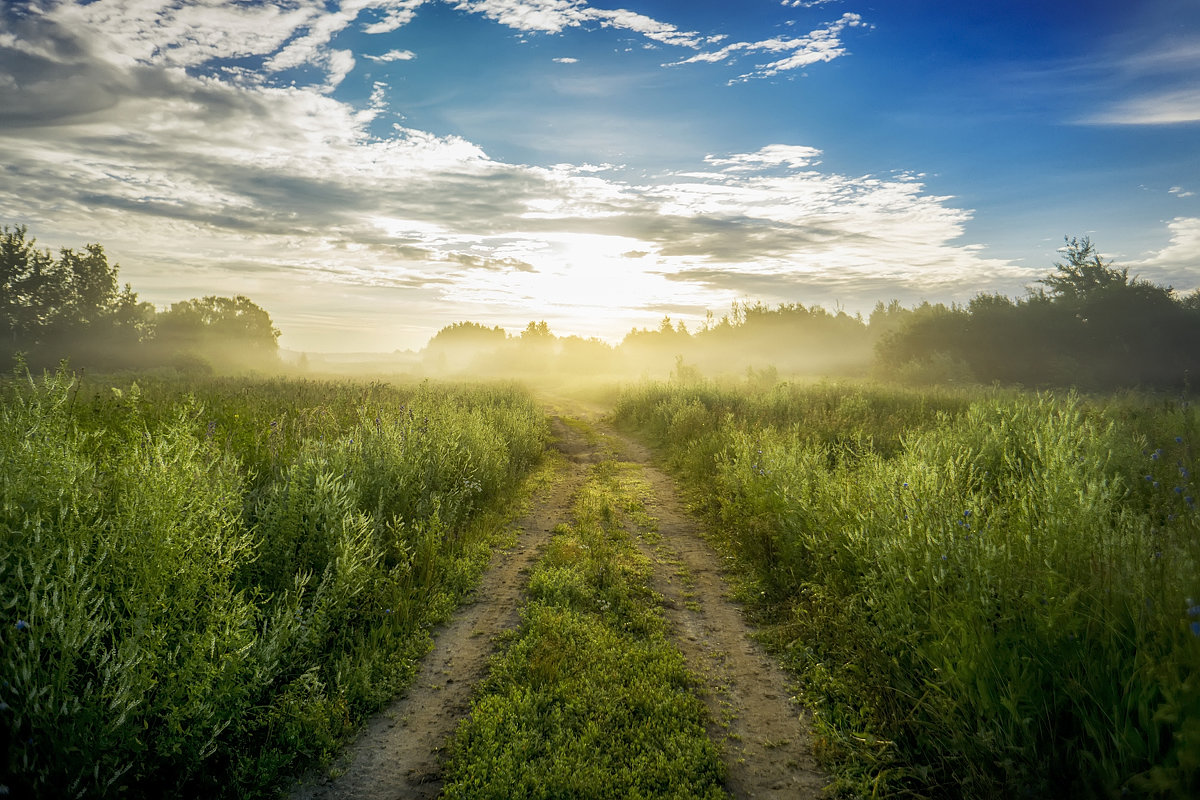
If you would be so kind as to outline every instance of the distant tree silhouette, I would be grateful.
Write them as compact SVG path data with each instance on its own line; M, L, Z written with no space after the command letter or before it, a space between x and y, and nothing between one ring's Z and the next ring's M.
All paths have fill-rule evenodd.
M130 350L153 335L153 306L140 302L128 284L120 291L117 278L119 267L109 263L101 244L87 244L81 252L63 248L56 259L48 250L37 250L35 239L28 237L24 226L9 229L6 225L0 232L0 338L9 357L21 351L33 366L53 363L66 356L103 367L128 366L134 353Z
M176 363L195 373L197 364L211 362L241 367L270 365L277 356L278 333L266 312L246 297L207 297L174 304L169 310L158 314L151 303L142 302L127 283L122 289L118 281L119 265L110 264L101 244L87 244L80 252L64 247L56 257L48 250L39 250L23 225L15 228L0 228L0 355L10 361L19 353L31 367L45 367L67 358L73 365L106 369Z
M979 294L964 308L917 310L883 336L876 347L880 370L898 377L930 377L935 371L920 365L956 363L973 380L1043 386L1071 385L1091 389L1141 386L1175 387L1184 385L1200 366L1200 300L1195 293L1179 299L1171 289L1129 276L1128 269L1115 267L1100 256L1089 237L1065 239L1064 257L1027 297L1016 300L998 295Z

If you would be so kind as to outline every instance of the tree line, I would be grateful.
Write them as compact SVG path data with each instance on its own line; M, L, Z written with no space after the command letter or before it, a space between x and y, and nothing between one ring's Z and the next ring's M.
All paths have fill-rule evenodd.
M101 244L88 244L80 251L64 247L56 255L38 247L24 226L0 228L0 359L12 363L20 360L35 368L50 366L67 357L75 365L99 369L118 369L171 366L185 372L211 372L215 364L224 369L267 368L278 364L278 332L268 313L245 296L228 297L208 296L174 303L162 311L139 299L129 284L119 285L119 265L109 262Z
M531 322L519 335L508 336L503 329L464 321L441 329L422 352L427 370L482 374L537 373L630 376L671 374L679 378L740 374L765 381L779 375L876 377L918 384L976 383L1105 390L1125 387L1186 388L1200 371L1200 289L1185 295L1142 279L1102 258L1089 238L1067 238L1062 260L1022 298L982 292L964 305L879 303L867 317L796 303L769 307L761 303L738 302L718 321L712 314L694 330L666 316L656 328L633 329L615 347L597 339L553 336L545 322Z
M892 331L881 336L876 347L879 370L885 375L920 382L997 382L1035 387L1072 386L1093 391L1129 387L1184 389L1200 374L1200 289L1184 294L1137 277L1101 257L1089 237L1067 239L1063 259L1021 299L983 292L964 305L923 305L914 309L890 309Z
M517 335L474 322L459 322L439 330L420 355L423 372L486 376L552 375L627 378L641 375L690 377L738 374L768 380L778 375L872 376L912 383L998 383L1036 387L1074 386L1091 391L1126 387L1187 388L1200 372L1200 289L1187 294L1142 279L1102 258L1089 237L1069 238L1051 272L1019 298L983 292L964 304L878 304L866 318L816 306L738 302L719 321L711 314L693 329L666 316L656 328L634 329L615 347L595 338L555 336L545 322L532 322ZM124 285L99 244L88 244L81 250L40 251L24 227L4 228L0 234L0 359L44 368L68 357L74 365L103 369L173 366L183 372L279 368L277 330L267 312L244 296L193 298L159 310Z

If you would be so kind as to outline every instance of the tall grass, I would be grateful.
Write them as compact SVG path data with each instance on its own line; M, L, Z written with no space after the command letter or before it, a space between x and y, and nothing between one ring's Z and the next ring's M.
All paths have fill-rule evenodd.
M750 576L748 596L771 626L775 643L801 675L818 715L825 754L840 764L841 785L851 792L983 797L1200 796L1200 515L1196 512L1195 448L1200 442L1200 417L1186 402L1127 397L1110 400L978 391L934 396L892 389L855 386L779 387L763 392L706 386L647 385L629 390L618 403L617 419L654 437L704 501L722 539Z
M15 796L122 797L269 795L287 775L330 753L364 715L403 687L427 643L427 627L467 589L487 554L489 518L541 454L545 432L543 416L528 396L513 387L429 386L406 389L306 382L214 381L82 388L67 372L9 386L0 414L0 649L0 782Z

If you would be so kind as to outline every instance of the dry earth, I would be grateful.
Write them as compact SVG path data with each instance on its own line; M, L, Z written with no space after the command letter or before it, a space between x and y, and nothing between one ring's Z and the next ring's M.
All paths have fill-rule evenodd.
M408 692L369 722L335 767L336 778L305 781L291 794L292 800L397 800L435 798L441 790L440 765L442 750L469 709L473 689L484 676L498 636L518 626L527 572L556 525L571 522L574 496L587 477L588 465L602 459L604 449L640 465L652 494L646 501L647 512L658 520L659 542L643 546L655 565L654 588L663 596L666 615L689 666L701 683L701 693L711 715L710 736L721 746L727 770L727 787L735 798L817 798L824 780L812 760L807 724L783 673L749 637L750 631L721 576L720 559L698 535L698 523L683 509L672 481L652 465L645 448L592 419L602 438L593 442L554 415L555 446L565 457L562 472L547 492L533 500L531 512L517 522L516 546L496 553L471 602L435 635L435 643Z

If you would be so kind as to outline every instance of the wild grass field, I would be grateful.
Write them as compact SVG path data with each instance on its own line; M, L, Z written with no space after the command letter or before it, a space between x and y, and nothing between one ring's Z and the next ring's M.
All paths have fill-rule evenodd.
M1188 400L1171 395L1032 393L994 389L907 389L879 384L798 384L757 379L723 384L693 380L627 385L616 399L612 420L656 447L700 512L763 639L796 678L816 721L816 747L839 795L851 797L1200 797L1200 516L1195 473L1200 417ZM81 797L269 797L302 770L327 761L363 721L411 682L434 625L454 610L504 537L503 520L550 441L545 407L530 391L511 384L376 383L240 378L87 378L61 372L7 380L0 410L0 763L10 795ZM641 556L620 521L639 507L619 466L600 457L574 499L574 518L554 531L529 577L521 626L505 640L443 767L446 796L595 796L601 786L648 796L720 796L726 789L694 681L673 645Z
M543 450L546 417L527 392L514 386L356 384L252 379L80 381L64 372L6 382L0 413L0 614L0 763L8 793L17 797L271 797L292 773L326 757L353 732L358 722L403 688L428 644L430 626L449 612L488 560L502 512Z
M854 385L779 385L767 389L679 383L630 386L616 404L616 421L655 442L710 520L716 543L736 559L743 576L741 591L777 653L798 675L817 718L819 743L842 791L861 796L1032 797L1200 797L1200 515L1197 511L1196 449L1200 442L1200 419L1194 406L1176 397L1037 395L996 390L917 391Z

